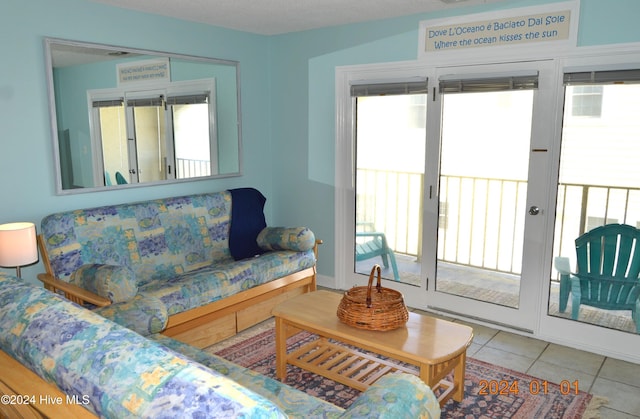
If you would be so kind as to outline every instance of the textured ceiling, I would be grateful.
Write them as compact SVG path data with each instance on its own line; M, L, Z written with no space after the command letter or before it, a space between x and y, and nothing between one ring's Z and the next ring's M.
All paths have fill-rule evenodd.
M92 0L92 1L128 9L166 16L259 34L272 35L351 23L368 21L408 15L464 6L498 2L503 0Z

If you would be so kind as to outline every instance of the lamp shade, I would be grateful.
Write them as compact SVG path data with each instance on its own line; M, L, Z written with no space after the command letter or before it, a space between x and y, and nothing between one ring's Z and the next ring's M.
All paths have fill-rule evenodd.
M24 222L17 222L0 225L0 266L7 267L18 267L37 262L38 256L36 241L36 232L34 223Z

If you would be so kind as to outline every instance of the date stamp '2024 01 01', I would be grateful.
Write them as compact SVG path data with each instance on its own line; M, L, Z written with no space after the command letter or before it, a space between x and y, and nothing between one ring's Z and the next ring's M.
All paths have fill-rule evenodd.
M551 383L545 380L530 380L527 385L526 381L522 383L518 380L479 380L479 386L478 395L518 395L522 392L527 392L532 395L536 395L540 394L545 395L555 386L559 386L559 390L562 395L575 394L579 394L579 384L578 380L572 381L566 380L562 380L559 385Z

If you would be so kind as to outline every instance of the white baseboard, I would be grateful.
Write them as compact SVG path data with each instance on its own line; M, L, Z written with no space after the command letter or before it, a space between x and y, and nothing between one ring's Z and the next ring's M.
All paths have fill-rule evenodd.
M338 289L337 285L337 281L335 277L326 276L318 274L316 278L317 284L320 287L324 287L334 289Z

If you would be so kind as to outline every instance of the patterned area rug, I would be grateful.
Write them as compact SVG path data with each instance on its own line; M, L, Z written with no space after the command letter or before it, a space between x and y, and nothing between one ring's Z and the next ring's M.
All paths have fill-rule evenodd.
M448 401L442 410L442 418L546 418L598 418L597 406L591 405L592 395L580 391L576 394L575 387L570 383L557 384L544 382L531 376L473 359L468 357L465 378L465 397L462 402ZM272 321L248 336L239 335L232 340L210 347L208 351L242 366L246 367L275 379L275 339ZM331 380L289 365L286 383L309 394L323 399L346 409L361 392ZM302 332L288 339L289 351L317 338L308 332Z

